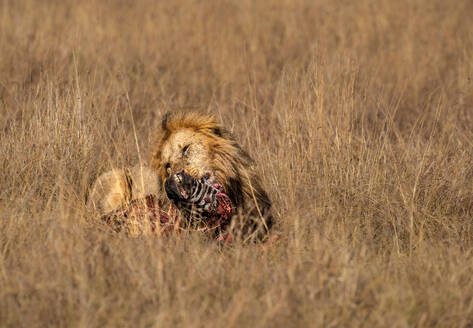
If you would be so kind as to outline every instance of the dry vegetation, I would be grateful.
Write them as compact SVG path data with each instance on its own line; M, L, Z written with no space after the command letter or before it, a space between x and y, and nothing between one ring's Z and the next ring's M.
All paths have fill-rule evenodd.
M0 11L0 327L66 326L71 327L155 327L178 326L192 327L415 326L472 327L473 318L473 2L469 0L251 1L155 1L111 0L105 1L67 0L47 1L1 0ZM127 166L145 160L160 116L168 109L190 107L215 113L259 162L279 219L280 243L268 249L235 244L223 249L192 232L180 239L132 238L108 233L85 212L84 199L88 185L95 175L113 166Z

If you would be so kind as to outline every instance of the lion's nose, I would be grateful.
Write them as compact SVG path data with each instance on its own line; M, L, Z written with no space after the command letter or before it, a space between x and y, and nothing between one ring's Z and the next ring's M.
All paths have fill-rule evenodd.
M169 176L170 176L172 172L171 165L169 162L165 164L165 168L166 172L168 175Z

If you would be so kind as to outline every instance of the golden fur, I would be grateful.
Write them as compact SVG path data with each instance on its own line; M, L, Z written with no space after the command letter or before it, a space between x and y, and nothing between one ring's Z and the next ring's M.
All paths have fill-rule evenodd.
M110 212L129 203L133 200L142 198L150 194L155 195L159 194L158 176L156 171L146 166L137 165L135 167L123 169L113 169L100 175L94 182L88 194L87 205L102 214Z

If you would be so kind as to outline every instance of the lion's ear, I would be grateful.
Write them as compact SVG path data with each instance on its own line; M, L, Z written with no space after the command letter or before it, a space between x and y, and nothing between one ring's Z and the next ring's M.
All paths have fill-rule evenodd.
M224 132L222 131L224 130L220 127L215 127L212 129L212 133L217 136L220 137L222 137Z
M221 126L216 126L212 128L212 133L217 136L223 138L233 139L232 138L232 136L230 132L223 127Z
M171 113L169 112L167 112L163 117L161 122L161 126L164 131L168 130L167 129L167 125L171 117Z

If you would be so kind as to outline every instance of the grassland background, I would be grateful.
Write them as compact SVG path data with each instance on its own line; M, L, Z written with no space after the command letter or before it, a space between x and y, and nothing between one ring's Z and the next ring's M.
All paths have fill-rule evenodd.
M410 326L473 327L473 2L468 0L250 1L59 0L55 1L0 0L0 327L134 327L306 327L405 327ZM235 245L222 249L193 233L178 239L132 238L108 234L85 211L84 196L92 177L108 168L133 165L147 158L155 127L164 112L185 106L216 114L261 165L261 171L276 211L282 240L271 248Z

